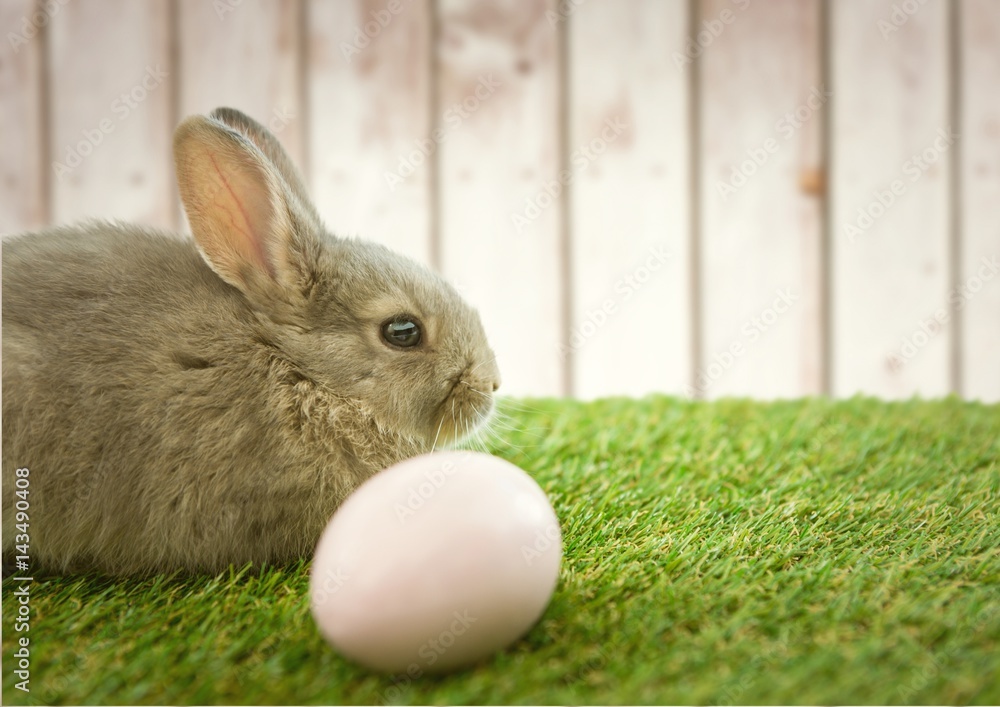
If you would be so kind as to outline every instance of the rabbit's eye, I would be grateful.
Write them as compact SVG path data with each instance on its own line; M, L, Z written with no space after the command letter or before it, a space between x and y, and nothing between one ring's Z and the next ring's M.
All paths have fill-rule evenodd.
M411 320L404 319L390 321L383 325L382 330L382 335L385 341L393 346L402 347L412 347L420 343L421 339L421 330L418 324Z

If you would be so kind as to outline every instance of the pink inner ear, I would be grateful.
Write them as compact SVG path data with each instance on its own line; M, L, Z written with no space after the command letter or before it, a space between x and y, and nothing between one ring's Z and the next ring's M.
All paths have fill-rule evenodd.
M273 226L272 211L272 204L267 191L263 175L248 175L235 171L230 171L230 179L217 162L214 154L209 151L208 156L215 171L227 193L218 195L219 206L229 215L230 229L224 229L231 248L256 264L265 271L271 279L276 279L275 265L266 247L266 240Z

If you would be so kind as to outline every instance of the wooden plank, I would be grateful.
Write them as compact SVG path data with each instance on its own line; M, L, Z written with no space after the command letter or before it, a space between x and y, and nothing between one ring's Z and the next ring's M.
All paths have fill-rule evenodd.
M89 217L121 219L168 227L174 224L172 190L173 174L171 150L170 71L168 60L168 1L160 0L138 3L121 0L76 0L63 6L50 22L51 84L51 157L54 162L52 183L53 219L57 224Z
M331 2L312 0L308 4L311 172L318 208L328 226L335 233L375 240L428 264L432 259L432 170L433 152L431 114L431 0L414 0L386 2Z
M962 50L961 129L960 208L963 237L956 304L961 303L961 391L964 396L990 402L1000 402L1000 273L995 272L1000 254L1000 100L1000 5L992 0L963 0L961 7L960 46Z
M859 392L891 398L941 395L950 391L950 321L938 325L934 313L946 309L949 278L949 151L954 144L948 113L948 28L946 3L941 0L926 0L913 15L897 9L891 0L831 3L833 109L832 114L832 194L831 215L833 311L833 393L846 396Z
M5 38L0 53L0 124L5 137L0 143L0 234L10 234L43 226L46 221L46 205L44 201L43 127L42 104L42 57L43 41L40 36L51 15L39 8L33 0L17 0L0 4L0 26L5 28Z
M701 93L700 160L701 286L703 347L694 383L695 393L711 398L727 395L763 397L792 397L822 392L822 193L821 134L828 100L820 71L819 0L783 0L765 3L736 3L726 0L703 2L696 40L700 48Z
M571 159L572 309L569 344L573 363L574 395L587 398L611 395L643 395L654 391L681 393L691 377L691 282L689 277L690 173L688 75L674 64L674 52L683 52L687 25L686 3L654 0L630 0L619 3L589 3L581 5L569 19L569 146L576 158Z
M178 8L179 90L179 115L206 114L221 106L236 108L273 130L300 170L306 157L300 81L300 2L296 0L259 0L255 2L180 0Z
M500 0L443 0L439 3L440 51L440 86L437 116L446 137L439 148L442 269L479 309L498 359L505 394L551 395L564 393L564 374L561 351L564 285L561 274L560 201L546 193L546 185L557 179L560 168L558 29L546 17L547 12L557 13L557 0L542 0L514 5Z

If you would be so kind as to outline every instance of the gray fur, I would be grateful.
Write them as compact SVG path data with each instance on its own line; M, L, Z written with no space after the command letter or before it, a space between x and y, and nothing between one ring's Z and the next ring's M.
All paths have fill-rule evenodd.
M334 237L324 230L288 158L265 128L229 109L178 128L178 175L190 216L193 202L182 159L182 138L247 153L247 163L266 174L276 201L295 228L274 282L258 274L228 282L217 273L224 270L190 238L129 225L97 222L18 236L3 242L3 551L9 558L15 543L15 468L29 467L31 558L54 571L98 570L116 575L184 570L215 572L231 564L278 562L309 554L336 507L358 484L386 466L462 436L488 416L499 375L478 316L447 283L423 267L374 243ZM380 340L380 323L403 312L423 321L426 341L416 349L394 349Z

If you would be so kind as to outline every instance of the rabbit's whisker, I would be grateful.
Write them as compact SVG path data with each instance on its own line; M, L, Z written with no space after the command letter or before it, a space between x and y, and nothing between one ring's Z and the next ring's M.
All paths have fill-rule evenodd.
M540 413L544 413L545 411L539 408L529 405L525 401L516 399L509 396L497 396L497 402L498 406L523 412Z
M436 448L436 447L444 421L444 417L441 417L434 439L432 443L431 452L433 452Z

